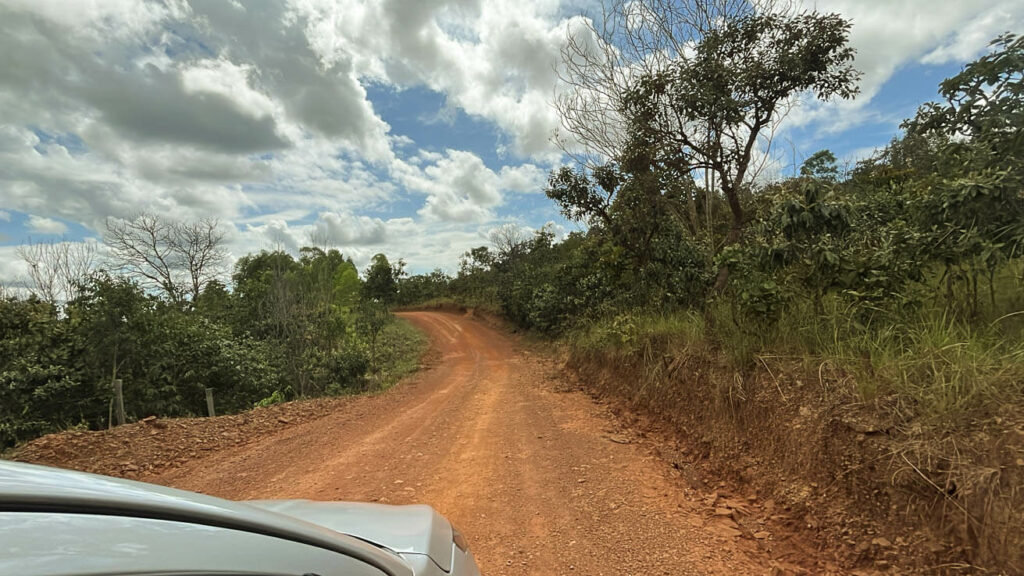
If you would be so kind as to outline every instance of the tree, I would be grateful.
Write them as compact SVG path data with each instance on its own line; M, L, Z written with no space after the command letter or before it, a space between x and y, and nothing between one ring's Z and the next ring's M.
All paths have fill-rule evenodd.
M989 53L966 65L962 71L941 83L940 91L946 102L922 105L914 119L904 124L907 140L928 142L929 175L921 180L920 200L915 204L918 225L931 236L930 255L944 265L947 294L953 302L953 285L958 279L964 283L970 296L969 314L976 313L977 277L982 272L987 276L991 304L996 302L995 277L998 268L1024 250L1024 146L1021 129L1024 115L1024 37L1006 34L994 39Z
M356 309L359 304L361 285L355 265L338 251L304 247L298 262L287 252L278 251L247 255L238 261L233 276L235 287L233 307L237 332L251 334L259 339L270 342L281 352L281 369L284 385L300 396L312 395L350 387L360 381L365 370L366 360L361 344L356 338Z
M299 331L300 316L294 312L298 305L296 292L291 287L292 280L298 273L298 266L293 257L284 251L262 251L257 254L247 254L236 262L232 278L236 302L234 323L239 332L248 332L261 339L287 340Z
M64 240L57 242L27 243L18 247L15 252L29 266L30 292L42 300L59 306L76 297L82 284L93 271L96 261L97 245L93 242L71 242Z
M349 337L355 323L355 309L358 304L361 286L355 265L338 251L307 247L302 249L299 264L299 313L304 316L304 331L301 342L304 360L303 379L308 379L309 385L303 394L325 392L333 387L340 388L350 383L351 369L357 343Z
M56 305L33 296L22 300L0 295L0 451L19 442L66 427L80 424L105 406L105 402L97 398L92 383L84 379L75 357L76 347L67 327L67 322L58 315Z
M170 301L180 305L197 300L207 284L221 273L226 254L223 246L224 234L217 219L204 218L188 222L171 221L155 214L142 213L130 220L107 219L105 240L117 269L139 279L144 287L161 291Z
M79 360L88 378L97 388L98 395L109 399L112 412L114 398L111 387L115 379L122 378L125 371L131 376L139 371L131 368L147 361L146 342L153 332L153 296L145 294L134 280L124 277L112 277L104 271L91 277L76 299L68 303L67 311L71 327L82 347Z
M813 154L804 161L800 168L800 175L828 182L835 182L839 176L839 171L835 155L830 150L824 149Z
M742 14L774 9L775 0L602 0L600 17L570 20L561 54L562 66L558 71L563 90L559 92L554 102L564 133L557 141L565 152L586 166L595 167L617 158L627 143L626 121L623 115L627 91L641 75L658 71L673 59L686 57L703 37L723 22Z
M445 296L452 280L448 275L439 268L435 268L431 273L414 275L401 279L399 285L398 304L407 305L421 303Z
M401 259L394 267L385 255L381 253L373 257L370 266L366 269L363 289L365 298L382 304L389 305L395 302L398 294L398 281L404 274L404 263Z
M488 271L494 262L494 257L487 246L481 246L472 249L464 253L460 258L460 265L459 276L461 277Z
M513 223L506 223L492 230L489 234L489 238L497 253L498 257L507 260L516 258L525 251L529 236L526 230Z
M806 92L821 100L854 97L859 74L852 66L854 51L847 45L850 23L837 15L812 12L786 13L771 4L724 0L616 0L606 5L604 29L590 28L587 42L572 34L563 58L568 89L557 101L564 129L589 152L585 157L592 169L594 156L614 161L628 178L643 178L648 197L664 192L666 182L703 176L706 184L701 198L692 197L698 189L682 190L680 215L704 203L709 233L714 225L711 208L714 194L722 194L732 220L722 246L739 242L747 219L741 197L756 173L755 158L768 152L773 132L794 100ZM723 266L714 285L721 291L728 277L728 268ZM712 237L709 249L721 249Z
M568 166L564 166L550 174L545 191L546 195L558 204L561 212L565 218L590 225L598 225L611 226L610 209L617 190L622 183L622 177L612 163L596 166L590 176L582 169L574 169Z
M193 302L194 311L213 322L227 326L231 325L233 304L235 304L235 299L224 283L216 279L209 282L204 288L198 299Z
M359 332L370 341L370 366L376 370L377 358L377 344L381 333L391 320L391 315L385 304L377 300L368 299L359 304L357 325Z
M217 323L199 312L182 310L176 305L146 293L132 279L96 274L79 297L68 305L68 324L78 346L73 364L83 372L82 380L95 388L95 397L106 400L110 399L110 379L123 379L126 411L130 417L143 417L148 415L191 416L205 413L205 387L216 387L218 407L228 412L242 409L269 395L279 382L275 353L268 344L245 335L234 335L228 325ZM93 424L103 423L109 415L108 404L88 415Z
M1019 166L1024 153L1024 140L1021 136L1020 128L1024 121L1024 36L1006 33L992 41L990 52L965 66L960 73L943 81L940 86L940 92L947 102L926 104L920 109L916 118L904 124L909 132L917 134L937 133L949 137L953 144L983 146L991 152L993 160L1011 160Z
M792 16L754 13L731 19L719 28L708 32L696 46L693 58L672 60L663 70L642 76L626 97L626 113L630 126L629 161L668 166L680 173L691 171L709 171L728 206L733 221L725 244L738 243L746 220L741 194L748 183L757 143L770 148L770 134L781 118L781 109L794 97L808 91L823 101L836 96L849 99L856 93L857 74L850 64L854 50L846 46L850 23L837 15L803 14Z
M522 258L529 252L529 236L527 231L514 223L506 223L492 230L489 235L490 240L496 251L496 262L500 262L513 278L519 274Z
M451 293L473 304L479 304L493 301L494 288L493 283L488 281L488 277L493 275L491 269L496 257L487 246L480 246L463 253L460 257L460 266L457 274L450 284Z

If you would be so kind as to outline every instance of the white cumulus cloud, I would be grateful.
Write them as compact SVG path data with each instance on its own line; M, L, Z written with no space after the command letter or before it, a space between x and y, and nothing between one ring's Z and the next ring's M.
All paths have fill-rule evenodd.
M68 227L62 222L49 218L34 215L30 215L26 225L30 233L48 235L59 235L64 234L68 231Z
M24 241L28 234L57 234L101 231L107 217L130 217L143 209L176 218L217 217L230 225L230 250L235 254L278 247L293 251L318 239L343 247L362 267L376 251L407 258L412 268L453 267L462 251L487 242L487 230L510 219L535 228L556 214L526 195L543 192L548 170L563 161L550 139L559 123L550 101L556 92L560 50L568 27L581 28L584 8L595 14L595 0L286 0L202 2L185 0L0 0L0 219L7 242ZM1024 4L1008 0L952 1L808 0L807 7L839 12L853 20L852 41L865 76L858 102L803 107L788 121L824 134L882 118L874 99L882 86L907 66L957 63L978 56L992 36L1024 25ZM424 117L440 114L496 134L496 151L443 140L458 124L425 124ZM396 110L418 93L430 93L430 106Z

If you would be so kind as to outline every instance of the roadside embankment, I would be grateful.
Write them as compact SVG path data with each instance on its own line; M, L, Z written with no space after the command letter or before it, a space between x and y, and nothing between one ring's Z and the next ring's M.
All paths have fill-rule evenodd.
M881 396L866 402L856 393L850 376L826 362L813 366L802 360L759 356L753 368L736 371L713 347L663 335L642 335L621 346L584 339L570 343L566 368L587 392L618 403L620 417L661 429L681 439L676 454L664 454L696 485L718 478L755 487L759 495L778 503L780 520L817 531L821 546L840 550L847 568L932 573L1024 573L1024 419L1008 405L1002 413L959 425L940 424L916 417L898 396Z

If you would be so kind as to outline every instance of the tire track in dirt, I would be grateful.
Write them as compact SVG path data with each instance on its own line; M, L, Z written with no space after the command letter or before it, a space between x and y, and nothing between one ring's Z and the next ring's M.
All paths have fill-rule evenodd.
M438 312L413 312L401 314L429 334L441 360L385 393L360 399L323 418L282 431L241 447L215 453L148 480L233 499L299 498L431 504L466 532L485 575L769 574L770 559L754 540L725 536L706 528L715 521L706 504L688 498L668 466L641 445L610 440L617 426L609 412L581 393L556 390L551 366L518 348L509 336L470 317Z

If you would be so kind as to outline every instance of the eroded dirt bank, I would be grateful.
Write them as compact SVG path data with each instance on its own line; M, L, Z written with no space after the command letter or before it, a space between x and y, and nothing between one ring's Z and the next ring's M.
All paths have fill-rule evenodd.
M1024 467L1019 448L1024 431L1018 414L1006 413L987 421L973 422L970 432L951 430L925 419L909 417L894 395L864 401L844 386L847 376L823 364L815 370L786 359L740 374L712 350L653 339L634 349L572 348L564 367L580 389L611 402L612 410L629 426L660 437L652 446L662 458L675 464L693 486L724 480L784 506L785 514L780 517L792 529L814 534L816 540L853 573L880 572L907 574L1022 574L1021 473Z
M607 407L564 385L552 360L523 350L507 335L470 317L443 312L409 312L402 315L429 333L437 353L429 367L387 393L337 402L324 414L312 412L308 421L269 422L281 426L259 437L210 442L206 450L192 451L169 467L149 467L144 460L131 459L131 439L121 440L119 457L129 461L90 468L233 499L300 498L431 504L453 520L469 537L485 575L739 574L838 573L829 551L819 551L802 533L783 530L785 511L748 493L731 492L715 483L695 492L671 464L656 455L656 442L621 427ZM21 452L20 458L89 469L84 451L55 451L53 438ZM138 433L156 441L183 420L161 426L137 424ZM231 438L233 423L216 429L219 438ZM78 438L108 438L112 432L86 433Z

